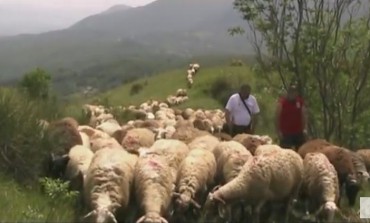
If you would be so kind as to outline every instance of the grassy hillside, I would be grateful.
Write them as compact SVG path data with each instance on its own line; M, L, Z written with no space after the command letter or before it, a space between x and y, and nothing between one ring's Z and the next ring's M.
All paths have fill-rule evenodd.
M189 100L178 107L181 108L189 107L194 108L204 108L208 109L223 108L227 100L228 96L237 91L241 83L249 83L252 87L252 92L257 98L261 111L261 120L259 132L266 134L273 134L272 129L272 118L276 97L270 91L264 82L256 77L249 66L234 67L230 66L220 66L207 68L202 67L194 78L194 84L192 88L188 90ZM146 78L141 79L114 89L96 97L91 100L93 102L103 102L113 105L121 105L125 106L132 105L137 105L146 101L150 98L156 100L165 100L168 95L175 94L176 90L180 88L187 88L186 73L185 69L181 69L163 73ZM142 86L142 90L135 94L130 94L131 89L136 85Z

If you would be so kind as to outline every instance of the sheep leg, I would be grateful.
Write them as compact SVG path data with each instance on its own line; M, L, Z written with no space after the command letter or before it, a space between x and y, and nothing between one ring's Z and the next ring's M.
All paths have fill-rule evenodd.
M261 210L264 205L266 202L265 200L261 200L258 204L253 207L252 214L252 222L255 223L260 223L260 218Z

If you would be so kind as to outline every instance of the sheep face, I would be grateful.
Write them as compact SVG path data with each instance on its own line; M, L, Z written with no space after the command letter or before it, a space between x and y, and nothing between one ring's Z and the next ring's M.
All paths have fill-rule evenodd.
M113 223L118 223L113 213L106 208L99 208L95 210L86 215L85 218L92 217L93 217L96 223L107 223L111 221L115 222Z
M63 177L67 166L69 161L69 156L67 155L61 156L57 156L52 153L51 153L48 158L47 163L48 161L47 172L47 177L50 177L54 179L62 178Z
M153 212L148 212L145 216L141 217L136 223L168 223L168 221L162 217L157 213Z

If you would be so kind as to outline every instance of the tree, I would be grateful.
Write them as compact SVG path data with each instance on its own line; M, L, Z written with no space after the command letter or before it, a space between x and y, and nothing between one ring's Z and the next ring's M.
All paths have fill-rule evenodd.
M314 137L321 137L352 147L367 143L363 140L368 137L368 126L363 124L370 120L370 115L368 111L370 107L370 85L368 80L370 68L370 34L369 29L370 21L368 1L336 0L314 0L310 1L300 0L234 0L234 6L248 23L250 31L246 32L238 26L230 30L231 34L244 32L250 35L252 44L255 50L258 63L257 70L269 83L276 90L282 86L286 89L287 84L293 79L297 81L307 102L309 110L309 133Z
M20 85L32 98L37 99L45 99L49 98L50 94L50 86L51 76L45 71L39 68L37 68L37 69L29 73L25 74L20 83Z

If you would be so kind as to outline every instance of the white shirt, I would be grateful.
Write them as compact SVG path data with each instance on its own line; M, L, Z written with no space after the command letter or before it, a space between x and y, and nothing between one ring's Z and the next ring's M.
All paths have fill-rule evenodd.
M233 124L238 125L247 126L250 124L251 118L248 111L245 107L238 93L234 93L229 99L226 105L226 109L230 111L230 113ZM258 114L260 111L259 106L256 99L253 95L249 95L248 99L244 100L249 109L252 114Z

